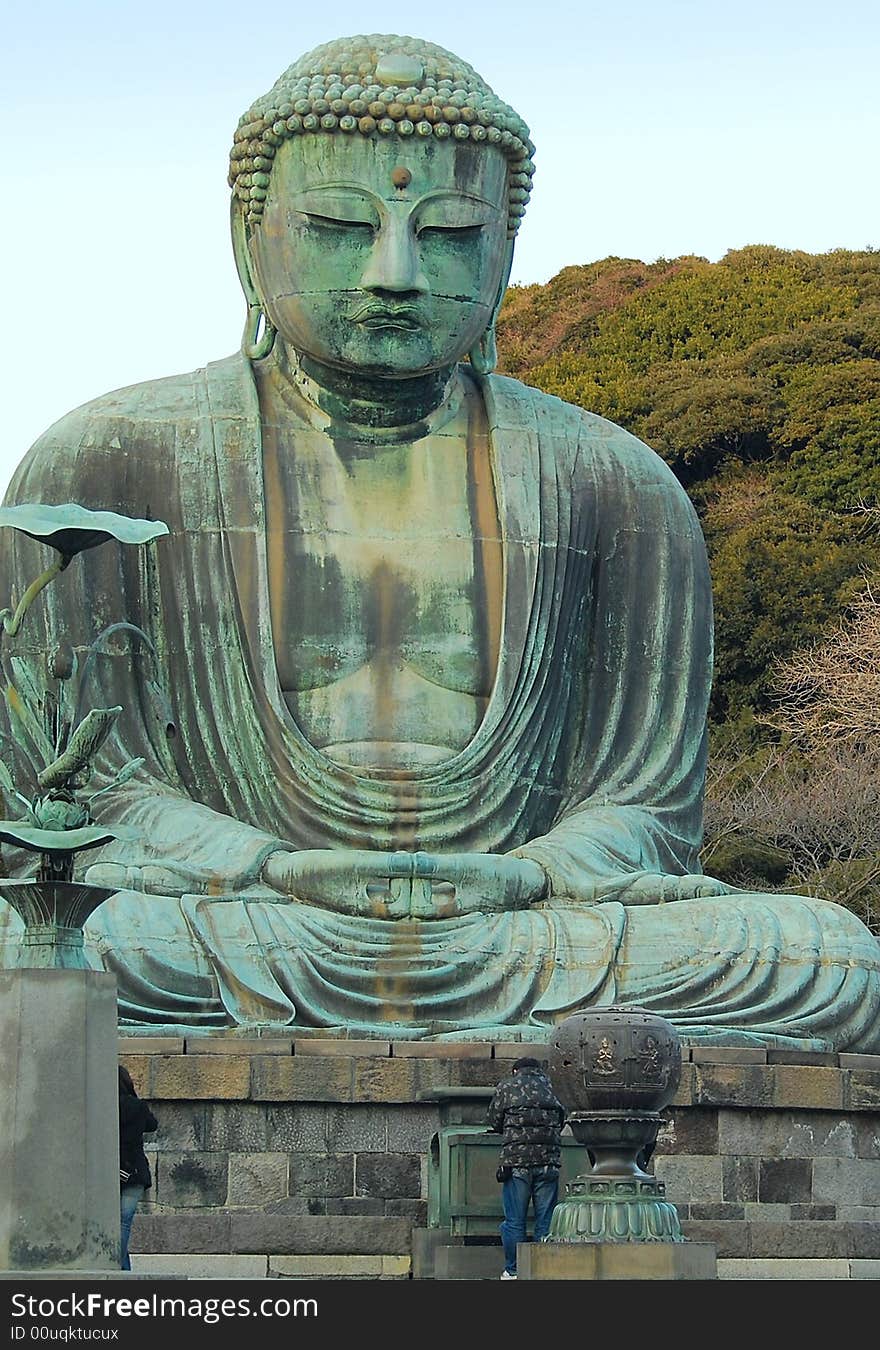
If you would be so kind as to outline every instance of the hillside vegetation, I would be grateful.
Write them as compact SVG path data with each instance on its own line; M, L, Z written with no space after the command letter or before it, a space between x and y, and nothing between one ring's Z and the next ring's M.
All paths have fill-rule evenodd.
M728 253L718 264L692 256L650 263L618 257L566 268L547 284L510 288L498 324L500 370L626 426L660 453L684 485L700 516L710 555L716 615L716 655L705 869L738 884L819 894L849 904L875 927L880 921L880 755L861 727L847 724L851 685L829 694L828 671L846 671L848 652L880 687L880 428L880 252L838 250L820 255L756 245Z
M880 501L880 253L837 251L819 256L756 245L728 254L717 264L692 256L652 263L616 258L566 268L547 284L510 288L499 321L500 370L628 427L662 455L687 489L700 515L710 554L716 610L716 665L712 717L715 728L748 737L756 716L770 707L775 661L824 634L854 596L879 556L874 518L862 508Z

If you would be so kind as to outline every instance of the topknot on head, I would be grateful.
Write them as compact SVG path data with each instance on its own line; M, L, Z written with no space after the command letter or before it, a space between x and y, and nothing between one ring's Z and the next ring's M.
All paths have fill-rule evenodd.
M261 219L276 148L291 136L318 132L383 136L455 138L498 146L508 160L508 237L515 237L529 199L534 171L534 150L525 121L496 95L469 64L437 45L408 36L370 35L337 39L313 49L288 68L266 95L256 101L239 122L230 158L229 182L251 225Z

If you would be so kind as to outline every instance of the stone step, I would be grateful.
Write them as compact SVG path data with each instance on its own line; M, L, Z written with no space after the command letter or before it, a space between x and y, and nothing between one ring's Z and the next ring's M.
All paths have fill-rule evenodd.
M718 1259L751 1260L757 1259L828 1260L864 1259L880 1261L880 1223L821 1220L800 1220L787 1222L724 1220L715 1221L687 1220L682 1222L682 1232L689 1240L715 1243Z
M278 1256L375 1256L410 1255L412 1222L404 1217L372 1216L285 1216L255 1210L207 1214L140 1214L132 1228L131 1253L157 1255L196 1254Z
M272 1214L261 1211L218 1211L214 1213L139 1213L132 1234L131 1252L155 1255L176 1254L282 1256L411 1256L413 1249L413 1223L407 1216L297 1215ZM693 1241L714 1243L719 1259L746 1260L765 1259L880 1260L880 1224L826 1220L786 1222L727 1220L710 1221L686 1220L681 1224L684 1235Z
M409 1256L384 1254L368 1255L301 1255L295 1256L274 1254L256 1255L172 1253L159 1254L132 1254L132 1268L141 1278L178 1279L261 1280L265 1279L408 1280L411 1276L411 1261Z
M718 1278L725 1280L797 1280L806 1281L848 1279L863 1280L880 1280L880 1260L838 1259L768 1259L718 1260Z

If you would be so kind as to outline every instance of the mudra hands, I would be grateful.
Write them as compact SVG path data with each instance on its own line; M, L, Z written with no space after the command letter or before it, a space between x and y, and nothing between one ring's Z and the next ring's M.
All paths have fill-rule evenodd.
M531 860L505 856L463 853L445 854L335 850L305 850L272 853L263 866L262 879L272 888L289 897L335 911L386 919L439 919L471 912L503 911L524 908L543 897L548 883L542 868Z

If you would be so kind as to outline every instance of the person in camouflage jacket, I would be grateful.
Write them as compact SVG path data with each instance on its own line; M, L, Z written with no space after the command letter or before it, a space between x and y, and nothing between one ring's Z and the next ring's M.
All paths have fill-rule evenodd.
M538 1060L525 1056L514 1062L511 1075L498 1084L488 1111L490 1130L503 1136L498 1179L503 1179L504 1220L500 1226L506 1264L501 1279L516 1278L517 1244L526 1240L526 1223L530 1202L534 1212L534 1241L540 1241L546 1236L557 1200L561 1154L560 1135L565 1122L565 1112Z

